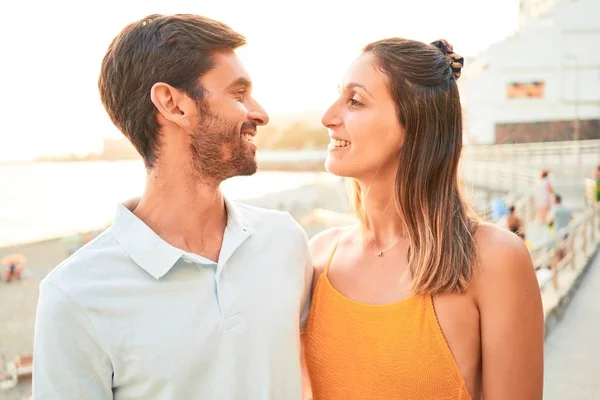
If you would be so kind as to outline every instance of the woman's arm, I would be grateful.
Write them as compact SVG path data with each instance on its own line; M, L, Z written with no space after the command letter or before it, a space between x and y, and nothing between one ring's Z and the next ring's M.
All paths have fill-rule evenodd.
M547 186L548 190L550 194L555 194L555 190L553 186L549 180L548 179Z
M544 318L540 291L529 252L519 238L497 227L487 225L480 228L476 236L480 252L481 268L474 279L475 295L480 314L482 349L482 391L484 400L531 400L542 399L543 387L543 360Z

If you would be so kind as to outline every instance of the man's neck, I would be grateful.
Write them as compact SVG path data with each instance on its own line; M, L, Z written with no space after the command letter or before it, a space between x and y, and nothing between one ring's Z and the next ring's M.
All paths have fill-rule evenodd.
M134 211L135 215L143 221L165 241L177 248L203 256L214 261L218 260L224 233L227 222L227 214L223 197L218 183L210 184L194 182L190 179L190 175L183 173L162 175L160 170L153 170L148 175L146 189L138 205Z

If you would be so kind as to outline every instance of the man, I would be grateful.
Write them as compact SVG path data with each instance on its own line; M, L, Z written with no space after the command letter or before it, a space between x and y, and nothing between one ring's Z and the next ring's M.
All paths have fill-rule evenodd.
M562 234L562 240L567 240L568 234L562 232L568 225L573 218L573 215L571 210L563 205L561 196L559 194L555 194L554 199L554 206L552 207L548 216L548 224L553 230L555 234ZM557 259L559 260L565 257L565 247L559 244L557 250Z
M110 118L142 155L147 169L147 186L133 212L119 204L113 225L50 273L42 282L36 322L33 388L35 399L301 399L300 334L308 309L312 272L306 236L289 214L240 205L223 198L218 185L230 176L254 174L257 168L253 141L257 127L268 123L268 116L252 96L251 80L233 50L246 43L244 37L222 23L194 15L151 15L126 27L112 42L102 63L99 85L101 98Z
M554 205L551 209L548 218L548 223L553 226L554 231L558 232L567 227L569 223L573 217L572 212L569 208L565 207L562 203L562 198L559 194L555 194L554 199Z

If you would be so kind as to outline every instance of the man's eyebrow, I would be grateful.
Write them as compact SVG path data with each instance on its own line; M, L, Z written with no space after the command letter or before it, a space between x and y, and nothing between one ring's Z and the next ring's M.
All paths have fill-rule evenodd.
M252 87L252 83L248 78L242 77L240 77L235 80L229 84L227 88L230 89L237 87L251 88Z

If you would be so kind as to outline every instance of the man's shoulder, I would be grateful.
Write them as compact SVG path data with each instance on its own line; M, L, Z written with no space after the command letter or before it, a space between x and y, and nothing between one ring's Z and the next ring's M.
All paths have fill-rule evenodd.
M120 256L125 261L127 257L116 240L112 232L112 228L108 228L88 243L83 246L51 270L47 276L42 280L42 284L51 283L67 293L79 286L84 286L98 278L98 273L111 273L104 267L107 265L114 265ZM109 264L106 260L110 260Z
M573 211L570 208L563 205L562 204L559 208L560 211L566 214L569 214Z

